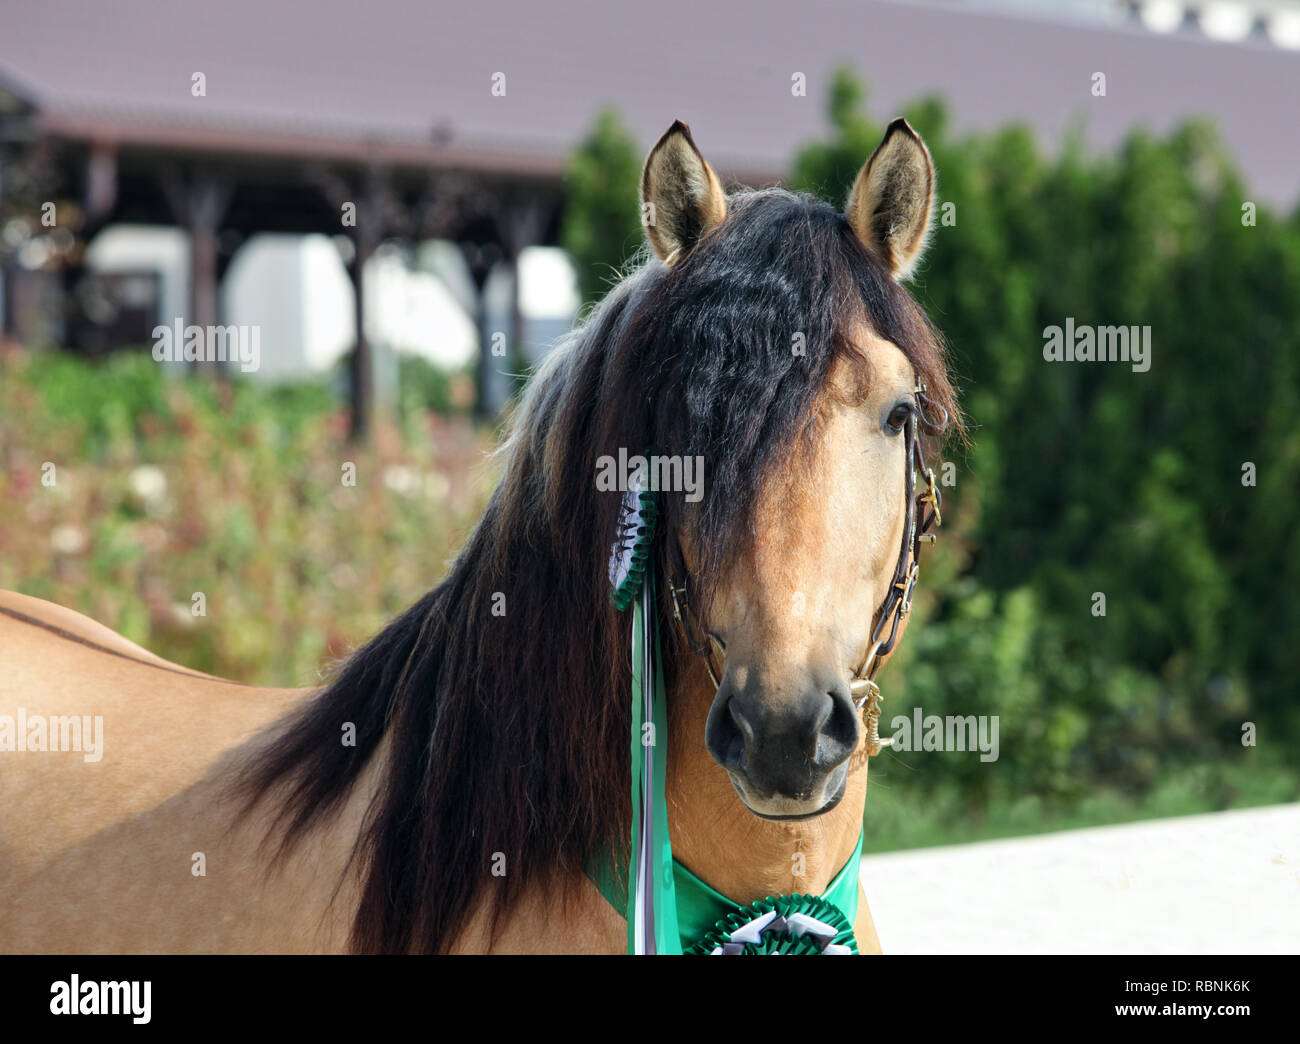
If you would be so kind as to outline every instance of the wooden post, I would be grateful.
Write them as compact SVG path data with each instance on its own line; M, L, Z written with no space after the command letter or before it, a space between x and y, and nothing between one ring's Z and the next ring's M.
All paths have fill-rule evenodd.
M507 260L511 283L510 329L508 346L511 374L520 374L526 369L527 357L524 348L525 321L522 308L520 250L512 249L508 255Z
M111 143L95 142L85 157L81 201L82 223L75 231L79 247L60 273L61 295L61 323L60 342L65 349L87 347L79 338L85 318L78 302L78 290L86 275L86 255L92 242L110 221L117 201L118 179L116 150Z
M487 419L495 414L496 406L492 380L493 368L491 349L493 332L488 327L485 286L499 253L496 244L461 243L460 247L475 288L475 300L474 315L480 343L475 370L475 398L473 411L476 418Z
M353 200L356 204L355 225L350 228L354 253L349 269L355 300L355 345L350 369L352 402L351 407L350 438L354 441L363 441L369 438L375 421L375 392L373 351L365 333L364 267L392 229L391 215L394 208L385 171L378 167L370 166L359 181L353 184Z
M509 344L511 373L521 373L526 369L528 361L524 348L525 321L522 309L521 278L520 260L523 249L541 242L548 212L545 202L534 195L520 192L507 198L503 222L505 254L512 281Z
M373 236L359 231L352 239L354 251L352 260L348 267L355 300L355 346L350 365L351 409L349 436L353 441L365 441L369 436L372 428L374 395L372 355L365 331L364 286L364 267L374 252Z
M18 297L16 283L19 267L16 260L16 252L8 251L3 256L3 262L0 266L0 343L9 337L17 341L20 333L17 315ZM8 148L0 146L0 194L5 191L8 175L8 167L11 154ZM7 121L0 119L0 130L8 130Z
M163 188L174 213L190 236L190 297L187 324L196 325L206 330L218 323L219 302L217 239L234 187L230 180L214 173L196 173L187 180L173 172L163 178ZM202 362L199 369L206 372L218 372L216 363Z
M399 208L391 193L386 170L372 163L361 171L346 172L324 167L311 169L308 176L340 219L340 231L348 236L354 251L347 267L355 302L355 341L349 369L350 420L348 437L355 442L368 439L374 426L376 410L373 350L365 334L364 268L386 237L398 228L393 216Z
M216 324L218 308L216 229L208 225L196 223L190 226L190 257L191 275L189 323L206 329Z

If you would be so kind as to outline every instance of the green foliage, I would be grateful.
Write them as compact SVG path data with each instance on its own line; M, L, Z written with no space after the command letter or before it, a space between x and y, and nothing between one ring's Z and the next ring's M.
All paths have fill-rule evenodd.
M39 395L34 417L58 417L63 432L74 443L79 460L107 460L116 452L132 453L134 444L168 430L184 434L199 418L221 416L221 423L235 426L254 424L270 416L275 423L262 433L276 439L291 440L308 420L332 408L335 398L324 383L302 382L267 387L248 384L236 395L231 385L207 380L189 382L179 400L180 380L172 380L145 350L119 352L101 364L90 363L73 354L61 352L36 352L22 365L22 376ZM177 415L177 401L183 401L189 416Z
M1056 158L1045 157L1024 127L952 141L940 103L928 101L904 113L928 142L939 174L938 202L954 204L949 223L936 222L931 248L913 289L949 340L976 439L944 510L950 524L927 566L919 620L884 682L891 714L998 714L1002 749L995 769L969 754L886 754L872 775L901 807L926 808L926 821L994 833L1017 829L1009 811L1033 795L1032 819L1057 816L1125 818L1121 807L1197 811L1267 794L1274 801L1300 796L1294 756L1300 733L1294 702L1300 671L1300 537L1296 496L1300 482L1300 213L1284 220L1260 206L1255 227L1241 221L1247 193L1210 126L1191 122L1163 140L1135 131L1114 156L1088 157L1075 134ZM832 141L810 145L795 159L793 184L839 202L883 130L859 112L863 92L841 71L831 92ZM1053 363L1043 360L1044 330L1071 317L1079 324L1151 326L1152 365L1145 374L1121 363ZM1259 728L1259 748L1242 748L1242 725L1249 720ZM1242 465L1258 467L1258 487L1242 486ZM1255 768L1269 784L1253 788L1240 780ZM1106 616L1092 615L1096 592L1106 595Z
M975 440L946 496L947 532L927 561L915 626L886 676L885 726L895 714L999 715L1002 750L995 766L963 753L887 753L873 768L874 815L893 807L871 830L902 844L1005 833L1300 797L1295 751L1300 742L1300 641L1300 508L1300 210L1287 219L1258 206L1255 225L1242 222L1248 195L1211 126L1192 121L1162 140L1136 130L1113 155L1090 155L1076 127L1051 157L1022 125L956 140L942 102L931 97L902 113L927 141L939 176L933 244L912 289L947 337ZM606 112L574 160L574 194L565 228L589 297L598 296L639 237L633 212L638 156ZM866 113L864 87L850 68L835 72L827 101L828 139L808 144L794 159L790 185L840 205L885 127ZM1067 321L1094 326L1151 326L1152 360L1148 373L1117 363L1050 363L1043 356L1044 330ZM1242 747L1245 722L1256 723L1259 747ZM1257 465L1258 485L1242 486L1245 462ZM1098 593L1106 595L1106 615L1092 614Z
M0 544L0 585L82 611L163 657L203 671L260 685L311 685L327 667L436 583L485 505L495 475L480 465L491 438L462 417L448 418L409 406L399 439L387 428L367 448L347 444L347 412L326 385L313 383L268 387L249 381L169 374L145 353L119 353L97 364L66 353L16 351L0 357ZM206 597L206 616L192 614L194 591ZM355 465L355 485L344 483L343 463ZM55 465L53 485L42 482L46 462ZM414 398L437 396L416 386Z
M419 356L402 354L398 358L399 409L403 417L429 410L444 414L455 412L457 408L456 398L453 387L455 375ZM472 374L465 374L467 378L472 379Z
M879 142L884 128L867 117L863 111L865 88L848 68L838 68L833 74L828 98L827 115L834 134L828 141L809 144L801 150L794 162L790 182L792 188L811 192L829 201L842 204L864 162Z
M561 242L575 264L579 288L585 304L599 299L614 281L625 264L640 248L642 235L637 206L642 158L636 141L615 112L607 109L599 113L592 130L571 157L567 177L569 196L563 219Z

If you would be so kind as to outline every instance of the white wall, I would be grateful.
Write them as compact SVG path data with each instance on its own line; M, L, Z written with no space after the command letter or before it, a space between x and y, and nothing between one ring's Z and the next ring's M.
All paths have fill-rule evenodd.
M260 327L261 367L256 376L270 381L326 372L352 346L355 315L351 284L336 241L323 235L304 235L258 234L242 245L229 265L220 293L220 322ZM417 354L446 369L466 365L476 356L477 336L473 314L473 285L454 244L431 241L420 246L409 265L405 251L384 247L368 262L365 277L367 335L380 357L391 352ZM187 313L189 266L187 235L179 229L119 225L106 228L89 247L86 264L94 271L151 270L159 273L162 291L157 322L169 324ZM521 255L522 309L527 326L540 336L527 339L526 354L534 360L556 330L569 326L579 303L573 270L562 250L531 247ZM488 318L493 329L509 329L511 285L505 269L496 270L486 286Z

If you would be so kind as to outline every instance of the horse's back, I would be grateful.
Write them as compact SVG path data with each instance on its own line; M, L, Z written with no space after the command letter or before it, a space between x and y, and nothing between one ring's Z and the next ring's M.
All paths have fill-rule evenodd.
M191 861L204 828L209 850L218 844L217 820L232 821L221 767L234 751L302 702L311 691L263 689L225 681L171 664L72 610L10 592L0 592L0 894L15 902L35 901L56 882L85 896L105 888L150 887L150 872L193 877ZM10 938L2 949L33 949L40 940ZM56 921L43 919L56 936Z
M279 863L273 859L279 835L274 800L248 810L235 788L247 755L279 731L270 727L310 695L310 690L268 690L234 684L168 663L81 615L46 602L0 590L0 742L6 720L14 737L20 716L28 742L34 722L46 722L44 746L64 744L71 718L81 719L81 750L0 750L0 952L113 953L154 952L336 952L346 949L359 892L352 857L388 754L375 757L338 811L292 846ZM454 948L460 952L621 952L626 934L622 920L585 878L577 881L560 919L552 917L554 895L533 894L499 927L483 899Z

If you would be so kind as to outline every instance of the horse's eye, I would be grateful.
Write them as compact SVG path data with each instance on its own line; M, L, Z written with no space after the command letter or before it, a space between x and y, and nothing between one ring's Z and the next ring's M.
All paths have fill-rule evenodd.
M911 404L901 403L893 409L887 420L887 428L892 435L899 435L904 429L908 420L912 413Z

